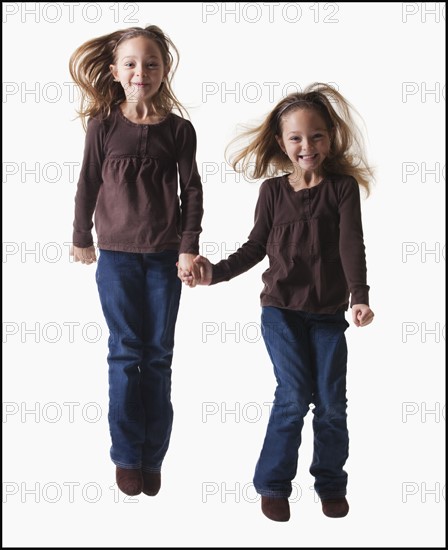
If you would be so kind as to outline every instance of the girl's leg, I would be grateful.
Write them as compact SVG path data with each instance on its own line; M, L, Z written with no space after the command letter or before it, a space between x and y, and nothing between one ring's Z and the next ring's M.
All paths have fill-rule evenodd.
M140 469L142 462L142 448L144 440L144 414L140 394L140 367L143 350L142 335L145 279L141 254L138 254L101 250L98 262L96 277L102 308L110 332L108 361L109 367L109 423L112 445L110 453L112 461L120 468L129 469Z
M309 314L310 332L314 361L315 393L312 400L315 405L313 422L314 436L314 453L310 472L315 478L315 489L321 500L342 498L346 495L347 475L343 468L348 456L348 437L346 407L347 407L346 392L347 348L344 332L349 325L345 319L344 311L333 315L317 315Z
M142 401L145 413L145 435L143 449L143 462L142 469L147 472L160 472L163 459L167 451L170 439L173 419L173 410L171 400L171 366L173 354L175 327L178 311L181 292L181 282L177 275L176 262L178 258L178 251L168 251L144 255L145 277L145 292L144 307L145 311L144 330L144 350L141 368L141 391Z
M274 404L271 413L263 446L256 468L254 479L254 485L258 493L265 497L289 497L292 490L292 481L296 475L298 455L304 418L308 411L312 393L311 359L307 332L303 313L274 307L262 307L262 332L268 352L272 361L277 382Z

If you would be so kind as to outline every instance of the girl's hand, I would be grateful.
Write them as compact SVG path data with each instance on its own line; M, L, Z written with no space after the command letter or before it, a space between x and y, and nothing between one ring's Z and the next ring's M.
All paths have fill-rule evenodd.
M200 273L200 277L197 281L197 284L209 286L211 284L212 278L212 265L210 261L206 258L200 255L198 255L194 260L195 265L199 267Z
M352 316L354 324L359 327L363 327L366 326L372 322L374 317L374 313L373 312L368 305L362 304L357 304L352 306Z
M182 253L179 255L179 259L176 264L178 268L178 276L185 285L192 287L196 286L198 277L200 279L200 272L199 267L194 264L195 254L186 253Z
M74 261L89 265L97 261L94 245L86 248L83 248L72 246L70 250L70 255L74 256Z
M196 286L197 284L202 285L210 285L212 278L212 265L209 260L202 256L199 255L194 258L193 266L191 271L181 269L178 262L178 275L179 277L185 285L192 287Z

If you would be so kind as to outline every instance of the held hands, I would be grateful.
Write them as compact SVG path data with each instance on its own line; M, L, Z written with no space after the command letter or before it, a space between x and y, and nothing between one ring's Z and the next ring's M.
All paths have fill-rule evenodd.
M70 250L70 255L74 257L74 261L89 265L97 261L94 245L86 248L83 248L72 246Z
M358 327L363 327L369 325L373 320L374 316L373 312L368 305L362 304L357 304L352 306L352 317L354 324Z
M212 265L208 259L200 255L195 256L194 254L179 254L179 262L177 263L178 269L178 276L185 285L194 288L197 284L202 285L210 285L212 278Z

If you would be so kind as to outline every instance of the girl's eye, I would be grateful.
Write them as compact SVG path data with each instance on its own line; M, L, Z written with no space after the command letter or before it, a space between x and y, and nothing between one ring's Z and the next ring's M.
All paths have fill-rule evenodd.
M322 134L317 134L313 136L314 139L318 139L323 137Z

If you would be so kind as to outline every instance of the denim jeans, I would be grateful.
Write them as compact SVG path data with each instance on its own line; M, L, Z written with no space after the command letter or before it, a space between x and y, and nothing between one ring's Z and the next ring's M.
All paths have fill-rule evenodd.
M173 353L175 328L181 291L181 282L177 276L176 262L179 254L174 250L144 254L100 250L96 276L102 309L109 329L109 412L108 417L112 443L110 454L112 461L119 467L131 469L141 469L151 472L159 472L168 447L172 428L173 414L171 399L171 366Z
M254 485L260 495L276 497L289 497L292 490L292 483L297 471L298 453L304 419L310 404L314 404L313 412L314 450L310 472L315 478L315 490L321 499L343 497L346 493L347 475L343 468L348 456L348 435L346 417L346 378L347 348L344 332L349 325L342 311L335 314L316 314L270 307L262 307L262 332L268 352L272 361L277 382L274 401L262 450L255 470Z

